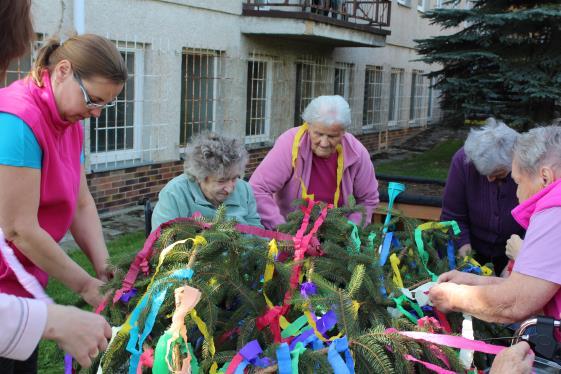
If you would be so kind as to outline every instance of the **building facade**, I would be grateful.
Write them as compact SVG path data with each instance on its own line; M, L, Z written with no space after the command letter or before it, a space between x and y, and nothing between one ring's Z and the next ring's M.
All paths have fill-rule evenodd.
M352 110L352 125L349 130L359 138L373 154L439 120L438 96L424 75L432 68L418 61L413 40L442 33L421 17L425 11L442 5L440 0L372 0L366 1L314 0L33 0L34 25L38 36L37 46L52 34L64 35L73 30L107 36L118 46L128 66L130 77L115 107L105 109L100 118L85 121L85 152L90 188L101 212L133 206L147 198L154 199L164 184L183 170L182 153L191 136L206 129L245 139L251 157L247 173L251 173L282 132L301 123L300 114L312 98L324 94L340 94L348 100ZM28 73L33 54L12 63L4 85Z

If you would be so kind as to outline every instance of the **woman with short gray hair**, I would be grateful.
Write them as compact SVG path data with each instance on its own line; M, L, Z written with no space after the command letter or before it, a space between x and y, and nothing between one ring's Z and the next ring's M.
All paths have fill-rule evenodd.
M512 177L517 184L517 194L520 204L512 211L512 215L521 226L527 230L525 239L510 276L506 278L485 277L453 271L445 273L439 277L439 283L430 290L430 299L439 310L465 312L485 321L505 323L519 322L537 314L544 314L555 319L559 318L561 309L561 229L561 126L550 126L533 129L519 137L515 145L512 166Z
M359 212L351 214L348 218L357 223L370 223L373 212L379 201L378 192L378 185L369 153L359 140L345 130L351 125L350 106L342 96L318 96L310 102L302 114L304 125L289 129L277 139L274 146L254 172L250 180L257 200L258 211L266 228L272 229L285 222L288 213L294 210L293 201L305 197L311 197L315 200L338 206L347 205L349 196L354 196L356 203L364 206L366 212L365 221Z
M510 212L517 205L516 192L516 185L510 176L513 148L519 134L501 122L490 117L481 129L472 129L463 147L457 151L452 160L443 196L441 221L456 220L462 232L456 242L460 258L474 251L474 258L481 263L493 262L495 274L500 274L508 262L505 252L507 241L511 235L523 235L523 230L513 219Z
M248 154L242 142L237 139L221 136L215 133L205 133L194 138L187 147L185 162L185 173L171 180L162 190L159 194L159 199L152 216L152 229L154 230L163 223L179 217L189 217L198 212L208 218L213 218L218 207L224 203L226 210L226 216L240 223L261 227L260 218L257 212L255 200L252 190L248 183L242 180L248 158Z

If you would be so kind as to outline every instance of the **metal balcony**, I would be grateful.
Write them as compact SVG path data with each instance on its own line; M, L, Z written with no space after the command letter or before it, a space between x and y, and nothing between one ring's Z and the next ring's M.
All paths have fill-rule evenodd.
M247 17L242 27L242 33L262 36L295 38L328 44L335 47L344 46L365 46L370 47L383 46L385 42L385 37L390 33L389 29L391 12L391 0L354 0L350 1L336 0L244 0L243 7L243 15Z

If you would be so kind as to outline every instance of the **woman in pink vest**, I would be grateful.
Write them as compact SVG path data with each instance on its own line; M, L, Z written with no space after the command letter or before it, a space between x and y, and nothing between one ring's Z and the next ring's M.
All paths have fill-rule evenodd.
M370 223L372 214L379 201L378 184L369 153L359 140L345 130L351 123L350 107L342 96L318 96L310 102L302 115L304 125L286 131L277 139L273 147L254 172L249 181L253 189L261 222L266 228L273 229L278 225L285 222L288 214L297 208L291 204L294 200L313 195L314 200L341 206L346 205L350 196L365 208L365 218L359 213L352 213L348 218L360 225L363 217L366 223Z
M92 306L97 306L103 298L98 289L107 278L106 264L108 257L95 204L87 186L83 163L83 130L79 121L91 117L98 117L105 106L110 105L122 89L127 77L126 66L118 50L108 39L94 35L74 36L63 43L55 39L49 40L40 50L31 75L0 90L0 223L8 242L27 271L38 279L44 288L49 276L53 276L80 295ZM97 276L93 277L68 257L58 244L68 229L91 261ZM0 293L26 297L31 296L18 282L11 268L0 257ZM16 365L13 361L1 359L0 364L3 372L32 372L37 358L35 353L27 361ZM57 313L48 312L46 325L52 327L51 318L63 318L73 314L60 308ZM96 357L98 349L94 349L79 359L87 364L90 357ZM38 325L46 321L29 321L30 315L13 316ZM84 323L95 323L102 328L106 325L85 317ZM5 350L13 350L17 342L9 342ZM98 348L107 344L105 338L101 335ZM45 338L55 331L49 328L42 333ZM32 308L19 308L23 312Z
M453 271L440 275L439 284L430 290L430 298L434 305L441 310L465 312L485 321L509 323L522 321L533 315L542 314L558 319L561 311L561 233L561 126L550 126L532 129L527 133L520 136L515 145L512 167L512 177L518 186L517 194L520 204L512 212L513 217L527 232L512 272L509 278L487 277Z

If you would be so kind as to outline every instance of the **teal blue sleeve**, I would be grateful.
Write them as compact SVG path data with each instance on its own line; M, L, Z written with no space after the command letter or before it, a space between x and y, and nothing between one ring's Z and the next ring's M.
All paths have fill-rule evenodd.
M25 122L18 117L4 112L0 113L0 164L9 166L34 168L41 169L42 161L42 150L38 143L36 138L31 129Z

